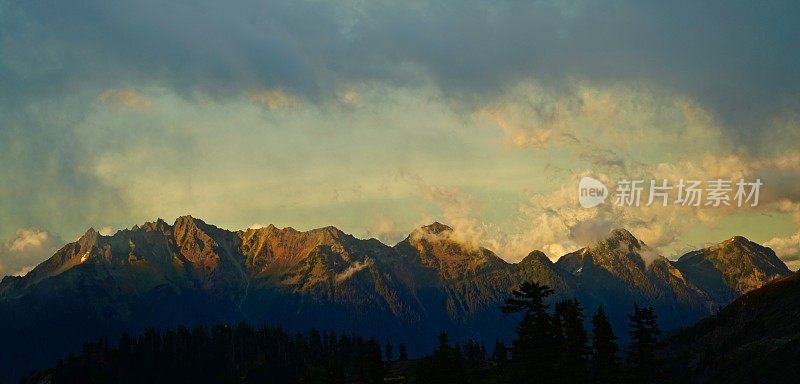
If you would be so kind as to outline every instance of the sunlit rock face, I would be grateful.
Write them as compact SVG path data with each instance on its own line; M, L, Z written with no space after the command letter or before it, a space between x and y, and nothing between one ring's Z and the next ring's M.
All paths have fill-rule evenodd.
M690 252L682 256L675 264L688 280L711 295L716 301L726 303L731 301L742 294L762 286L775 279L790 275L791 271L787 267L776 255L773 250L755 243L741 236L736 236L719 244L703 249Z

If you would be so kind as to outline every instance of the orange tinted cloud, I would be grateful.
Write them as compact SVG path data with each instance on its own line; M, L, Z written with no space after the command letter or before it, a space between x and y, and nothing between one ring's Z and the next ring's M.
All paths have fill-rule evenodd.
M265 107L271 110L277 110L295 107L299 105L299 100L291 94L281 89L264 89L256 91L250 92L249 98L251 102Z
M152 106L152 101L142 96L136 89L130 88L124 88L120 89L109 89L103 92L99 97L99 99L102 103L128 109L135 109L145 111L149 110Z

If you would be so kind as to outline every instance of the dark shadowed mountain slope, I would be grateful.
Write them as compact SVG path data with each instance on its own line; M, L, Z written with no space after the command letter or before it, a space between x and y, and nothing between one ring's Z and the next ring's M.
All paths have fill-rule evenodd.
M541 251L536 250L530 253L518 263L516 263L518 279L520 282L525 281L536 281L550 287L555 291L554 295L558 298L572 298L580 295L578 291L579 285L577 280L569 273L559 268L556 268L553 262Z
M717 315L704 320L669 339L664 354L669 358L671 373L686 382L709 383L796 383L800 370L800 324L797 320L800 316L800 275L796 274L774 281L760 288L745 294L726 307Z

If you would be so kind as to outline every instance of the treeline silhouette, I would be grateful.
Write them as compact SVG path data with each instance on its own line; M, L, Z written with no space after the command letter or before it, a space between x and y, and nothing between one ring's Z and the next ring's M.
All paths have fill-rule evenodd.
M505 303L502 309L505 313L521 312L523 316L516 330L516 337L512 343L512 358L497 374L499 383L648 383L659 379L659 363L656 356L660 331L653 308L642 308L635 304L629 319L631 341L626 352L627 357L625 365L619 360L617 338L601 305L591 318L591 338L584 327L584 317L582 305L575 299L559 301L551 313L548 305L543 302L554 291L548 287L534 282L524 282Z
M535 282L523 282L501 308L504 313L521 313L521 319L516 328L516 336L509 347L499 340L488 357L484 344L471 340L450 345L447 333L440 333L437 347L431 355L409 361L406 346L400 343L396 349L389 340L382 344L374 338L366 339L357 335L311 330L307 333L291 335L277 327L253 328L246 324L236 326L218 325L212 327L198 326L191 329L180 327L163 331L150 330L137 337L124 334L113 348L104 340L85 343L80 354L72 354L52 368L28 375L21 383L168 383L177 382L210 383L376 383L384 382L431 384L490 383L494 384L559 383L649 383L661 380L657 355L659 330L653 309L634 304L629 320L631 341L622 355L616 336L602 306L592 315L590 333L585 328L585 317L581 304L574 299L557 302L552 309L544 301L554 290Z
M413 382L438 384L473 383L520 384L533 383L550 384L629 383L634 384L655 382L663 378L660 373L660 363L657 358L658 337L660 333L653 308L644 308L634 304L629 319L631 341L625 352L626 359L621 361L617 338L601 305L591 318L591 334L584 328L585 318L581 304L576 299L564 300L556 303L552 312L544 300L554 292L549 287L533 282L524 282L503 305L502 310L506 313L522 313L522 318L516 329L516 336L509 351L502 342L496 342L491 358L486 362L475 357L470 341L466 348L457 345L449 346L446 333L439 336L439 346L432 356L421 359Z
M234 327L218 325L212 327L198 326L191 329L179 327L161 332L150 330L135 338L124 334L116 347L110 347L105 340L85 343L80 354L72 355L57 363L56 367L23 378L22 383L53 382L58 383L231 383L380 383L386 374L380 343L376 340L348 334L322 333L313 329L305 334L290 335L279 328L265 327L254 329L244 323ZM401 356L405 347L400 345Z

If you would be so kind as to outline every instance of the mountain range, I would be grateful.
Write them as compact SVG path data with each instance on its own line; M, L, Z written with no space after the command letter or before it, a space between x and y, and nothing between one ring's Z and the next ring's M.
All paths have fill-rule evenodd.
M672 262L623 229L614 230L605 239L553 261L541 251L533 251L518 263L508 263L489 250L457 241L452 228L438 222L417 229L393 247L374 239L359 239L330 226L304 232L271 226L232 232L184 215L171 225L161 219L105 236L91 229L22 277L6 276L0 284L0 379L13 377L46 364L81 345L84 340L100 337L116 338L123 331L135 333L151 327L239 321L276 324L294 332L311 328L361 333L408 344L410 351L429 351L441 330L447 331L455 341L469 337L487 342L510 339L517 317L503 315L498 308L511 290L527 279L551 286L557 293L551 300L576 297L590 313L603 304L619 336L626 335L626 316L635 302L654 307L663 329L686 328L747 292L791 273L772 250L740 237L687 254Z

